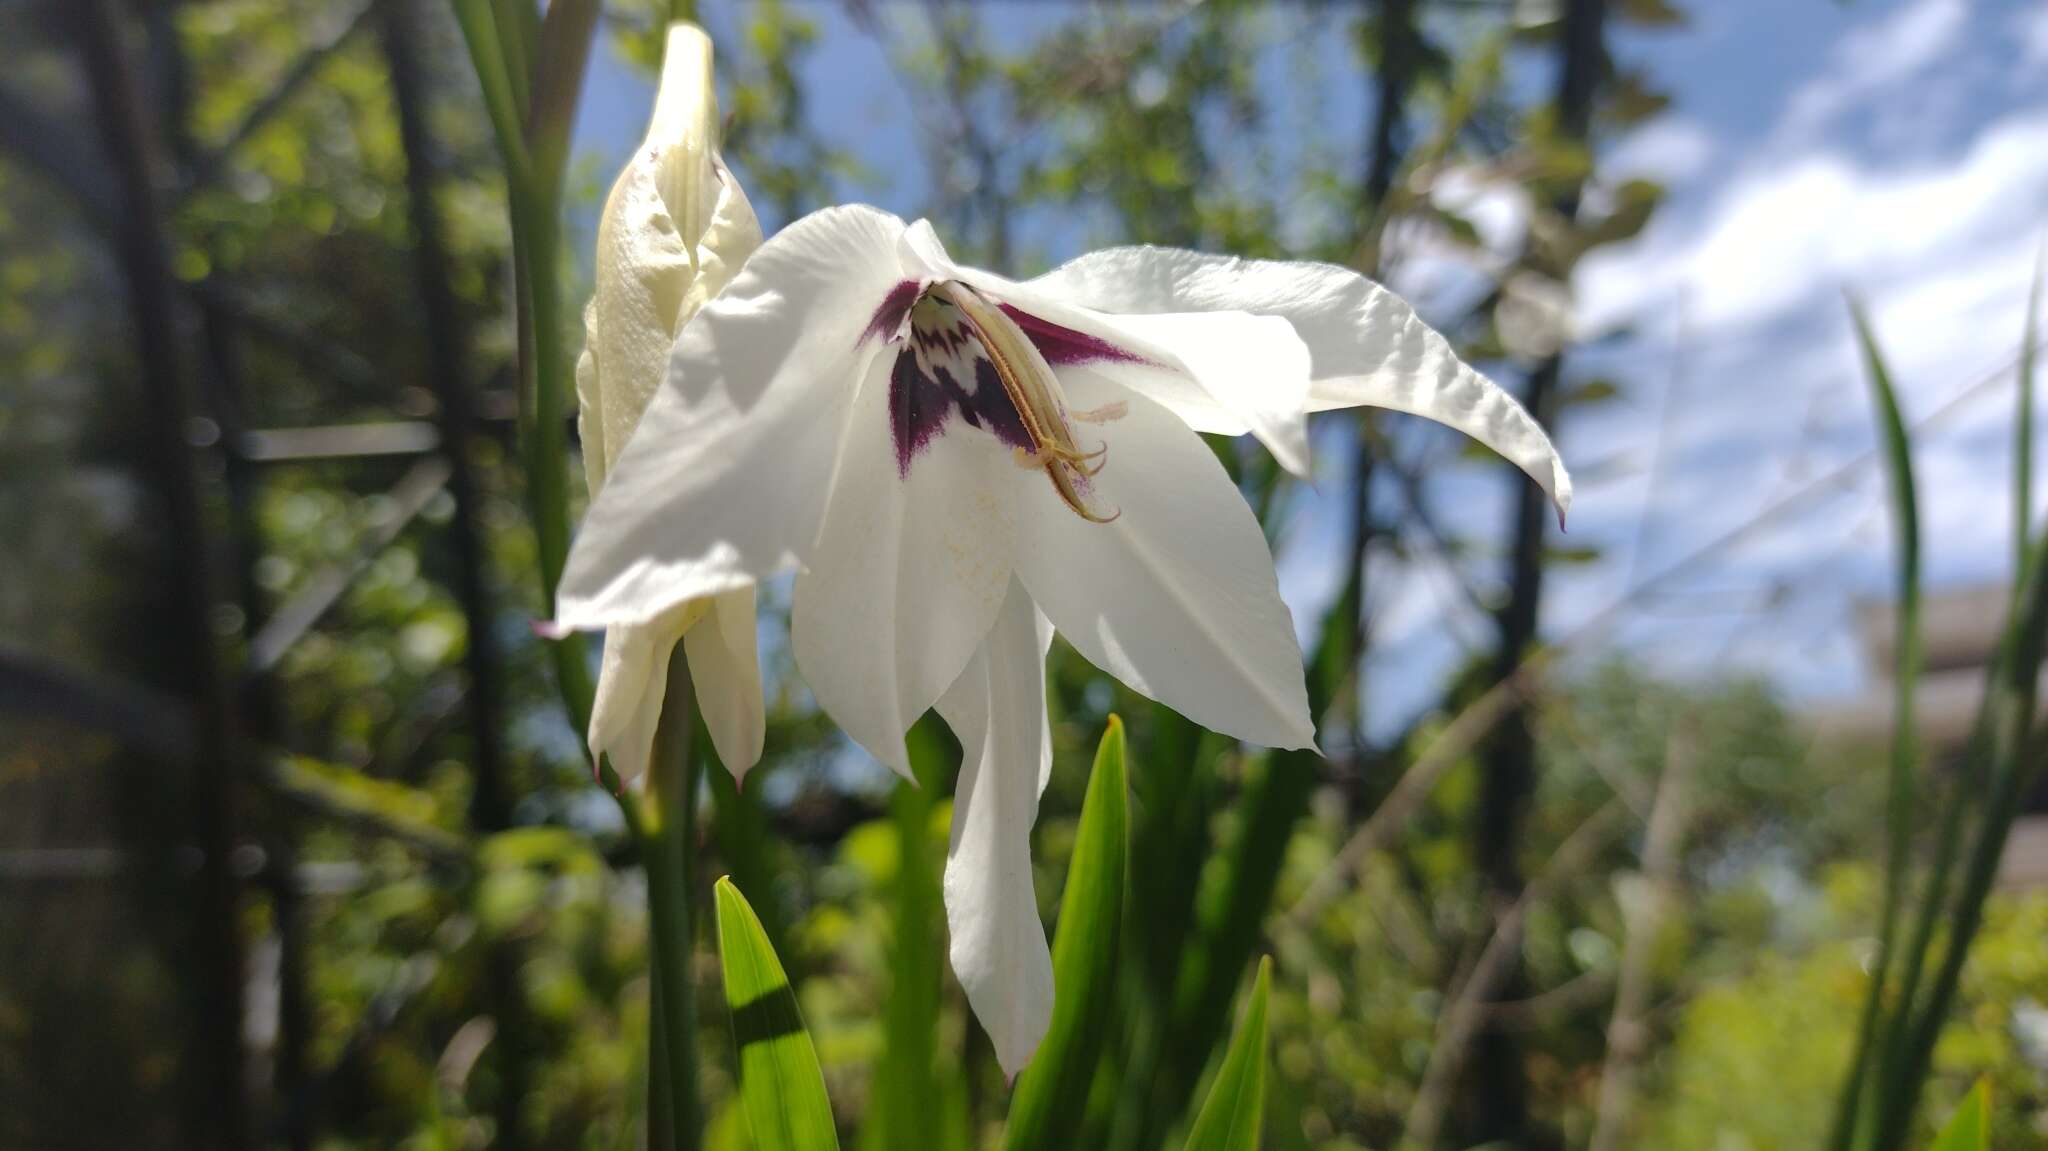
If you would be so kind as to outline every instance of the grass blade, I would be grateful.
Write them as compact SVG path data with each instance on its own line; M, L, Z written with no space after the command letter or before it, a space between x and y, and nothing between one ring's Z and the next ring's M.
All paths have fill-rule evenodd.
M1056 995L1050 1029L1034 1060L1021 1075L1010 1109L1006 1145L1012 1150L1073 1147L1090 1084L1113 1012L1128 848L1127 744L1121 719L1112 715L1095 757L1061 905L1053 951Z
M1187 1140L1184 1151L1255 1151L1258 1145L1265 1097L1268 992L1270 987L1271 959L1261 960L1247 1010Z
M1873 1072L1873 1051L1892 1049L1899 1027L1886 1025L1880 1006L1886 999L1898 947L1899 925L1914 817L1914 779L1917 754L1915 699L1920 671L1920 532L1910 441L1887 366L1860 302L1851 296L1849 305L1876 406L1891 498L1897 561L1894 718L1887 799L1887 851L1877 958L1862 1013L1855 1050L1837 1112L1833 1148L1850 1146L1865 1101L1864 1092Z
M1930 1146L1930 1151L1989 1151L1989 1083L1980 1079L1956 1110Z
M792 988L757 916L729 878L721 878L715 886L719 948L737 1055L739 1090L756 1151L822 1151L839 1147L818 1057L801 1018Z
M2017 406L2015 422L2014 480L2015 534L2015 589L2018 585L2017 573L2023 570L2030 551L2033 425L2033 403L2034 371L2044 264L2048 264L2048 246L2044 246L2037 260L2034 278L2029 295L2017 368Z

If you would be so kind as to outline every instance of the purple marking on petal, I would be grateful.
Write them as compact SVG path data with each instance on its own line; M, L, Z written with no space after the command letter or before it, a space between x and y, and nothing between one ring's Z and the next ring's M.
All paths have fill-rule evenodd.
M924 288L919 281L906 279L899 282L890 289L860 338L860 344L877 337L888 339L895 335Z
M1006 445L1030 450L1033 446L1028 431L1005 390L992 362L981 354L971 357L976 382L972 393L947 365L927 368L914 348L899 352L892 369L889 399L891 431L900 477L906 477L913 459L944 431L946 421L956 413L967 425L987 432Z
M892 370L889 400L891 432L899 470L899 478L907 478L913 456L925 448L942 428L951 406L950 398L939 384L921 371L913 351L899 352Z
M952 416L1010 446L1032 450L1034 443L991 358L951 303L922 294L907 313L908 334L899 346L892 369L889 399L891 432L900 476L907 477L913 458L939 436Z
M1147 358L1095 336L1080 332L1033 315L1007 303L1001 303L1000 307L1023 331L1050 365L1076 364L1105 361L1129 363L1148 363Z

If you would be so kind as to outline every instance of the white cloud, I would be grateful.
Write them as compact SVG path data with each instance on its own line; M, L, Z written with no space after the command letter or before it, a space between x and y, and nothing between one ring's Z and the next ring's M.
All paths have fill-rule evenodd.
M1730 182L1697 220L1671 216L1655 222L1642 241L1597 254L1582 267L1578 285L1587 327L1594 330L1672 303L1681 292L1690 297L1693 323L1708 333L1760 324L1851 283L1872 292L1892 283L1921 283L1944 268L1958 268L1986 254L2029 248L2042 223L2041 205L2048 202L2048 112L2010 118L1987 131L1954 163L1903 170L1869 168L1833 151L1816 151L1790 161L1753 163Z
M1782 131L1787 137L1805 139L1825 129L1835 119L1864 100L1890 92L1933 65L1960 43L1969 14L1967 0L1914 0L1879 21L1847 32L1831 54L1828 69L1793 92Z
M1705 127L1695 121L1674 114L1664 114L1625 137L1607 156L1602 165L1604 175L1615 178L1644 177L1675 185L1697 178L1714 159L1718 151L1717 143Z

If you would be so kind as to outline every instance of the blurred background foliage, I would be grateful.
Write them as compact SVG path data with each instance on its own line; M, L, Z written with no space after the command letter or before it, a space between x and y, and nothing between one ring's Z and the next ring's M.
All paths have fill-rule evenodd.
M147 119L158 217L197 414L178 429L151 425L118 247L126 220L69 4L0 5L0 541L0 639L11 705L0 710L0 1143L6 1146L635 1147L648 1070L645 885L615 810L592 782L529 624L540 602L515 453L505 200L451 14L433 0L172 0L107 5ZM1621 656L1528 666L1545 566L1584 561L1524 517L1483 538L1457 538L1428 515L1427 476L1503 466L1421 426L1345 415L1317 435L1366 448L1337 489L1360 506L1335 609L1305 629L1326 757L1259 753L1197 730L1055 647L1050 674L1058 755L1035 838L1041 908L1054 915L1093 747L1112 711L1130 728L1133 845L1118 1022L1080 1119L1082 1147L1176 1147L1254 957L1276 956L1266 1147L1632 1146L1766 1151L1820 1144L1853 1031L1876 912L1883 782L1877 745L1822 748L1759 682L1661 682ZM1527 6L1411 0L1281 7L1247 2L1076 5L1026 43L1006 42L979 5L844 3L890 49L936 178L924 206L965 255L1022 273L1083 244L1147 242L1344 263L1372 273L1447 253L1488 287L1443 326L1553 424L1630 386L1562 366L1558 292L1579 257L1642 229L1661 190L1601 177L1601 140L1665 107L1653 77L1613 67L1601 43L1615 26L1683 29L1685 14L1662 0ZM789 659L780 588L761 629L771 696L768 755L741 791L712 771L699 876L735 875L795 979L842 1127L863 1147L986 1147L999 1137L1008 1089L945 967L937 885L958 748L931 718L915 738L922 790L894 786L815 713ZM721 53L730 160L771 223L857 193L873 179L853 142L823 138L806 117L805 61L821 34L810 3L702 4ZM1937 1115L1981 1074L1995 1083L1997 1146L2034 1146L2048 1086L2048 895L1998 896L1938 1056ZM1501 631L1432 707L1410 718L1372 715L1370 580L1419 558L1446 559ZM195 683L166 570L191 560L212 574L205 626L228 662L234 757L211 775L178 751L176 699ZM405 175L433 162L463 379L437 380ZM1247 443L1216 443L1277 539L1308 496ZM743 1148L724 1016L701 1012L712 1147ZM1483 243L1452 187L1507 189L1531 205L1529 235L1507 260ZM196 555L160 513L162 440L196 460L206 533ZM208 803L231 813L232 919L194 911ZM1378 110L1363 142L1296 128L1321 85L1368 87ZM598 50L652 71L662 18L643 2L608 4ZM583 253L609 173L587 159L572 167L571 250ZM1257 70L1307 37L1340 37L1351 52L1338 75L1309 54L1277 90ZM418 67L432 157L407 155L392 79ZM241 999L226 1003L195 975L209 941L239 956ZM468 389L479 425L450 458L444 388ZM466 598L456 527L482 540L484 596ZM225 1117L204 1065L225 1049L240 1117ZM473 708L478 642L502 681L494 710ZM502 777L479 784L480 721ZM466 506L450 492L451 463L474 484ZM1603 1081L1634 1085L1608 1116Z

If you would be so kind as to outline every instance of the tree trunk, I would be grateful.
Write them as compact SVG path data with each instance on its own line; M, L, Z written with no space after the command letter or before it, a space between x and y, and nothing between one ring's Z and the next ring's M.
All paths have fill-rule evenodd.
M1476 856L1490 908L1495 913L1514 904L1524 886L1519 861L1522 833L1537 771L1527 705L1518 705L1505 719L1486 748L1476 825ZM1544 493L1516 472L1509 598L1497 615L1499 642L1493 674L1496 683L1512 675L1538 639L1544 551L1550 513ZM1531 1130L1521 1044L1510 1032L1489 1031L1480 1036L1474 1056L1472 1141L1530 1148L1557 1146L1557 1136ZM1558 48L1560 58L1556 104L1561 134L1568 140L1583 144L1588 140L1594 93L1605 62L1603 39L1606 0L1568 0ZM1545 428L1555 427L1563 355L1550 355L1529 374L1522 402ZM1574 218L1581 190L1574 184L1550 205L1563 220ZM1527 993L1519 961L1503 984L1502 995L1513 1000Z

